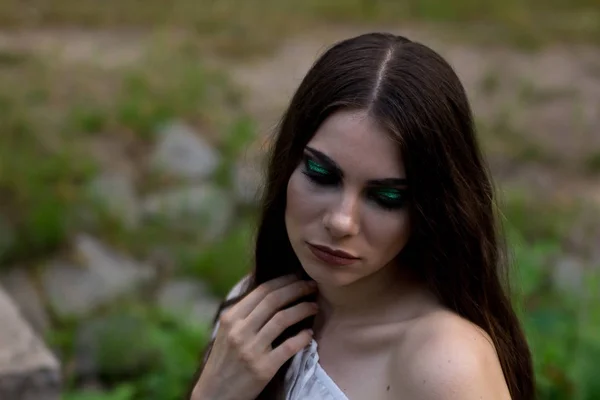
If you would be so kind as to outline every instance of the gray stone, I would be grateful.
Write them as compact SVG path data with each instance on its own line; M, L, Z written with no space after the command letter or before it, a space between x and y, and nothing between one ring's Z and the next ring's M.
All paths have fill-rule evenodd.
M225 191L209 183L196 186L174 189L153 195L146 199L143 204L143 209L147 217L160 219L168 221L170 229L189 229L202 234L206 240L213 240L221 236L231 224L235 211L235 207L232 197Z
M54 261L45 266L42 277L45 290L48 295L55 312L62 316L83 316L100 306L118 297L129 293L153 277L153 270L148 266L137 262L108 248L94 238L84 235L79 235L75 240L75 256L77 262Z
M158 139L155 151L152 158L152 166L159 171L181 178L191 180L202 180L208 177L215 171L219 164L220 160L219 154L202 138L192 129L186 125L180 122L173 122L163 127L158 133Z
M5 290L11 297L18 307L23 316L36 332L43 335L47 332L50 327L50 321L49 316L40 295L36 289L30 276L27 269L22 268L13 268L1 275L0 280Z
M261 187L263 178L260 167L257 162L248 162L240 161L235 166L233 170L233 188L237 201L245 205L252 205L257 203L260 197L262 187Z
M135 227L139 223L140 211L136 196L134 184L131 178L122 173L104 173L92 181L89 187L89 193L92 198L100 203L112 215L118 218L128 227Z
M179 278L166 284L159 293L157 300L159 307L164 311L173 315L191 319L196 323L210 323L215 315L220 303L219 299L210 294L205 284L199 281L188 279Z
M554 265L552 273L552 277L554 285L561 290L574 293L575 294L581 294L584 287L584 277L585 263L581 260L573 256L563 256Z
M61 388L61 374L59 362L54 355L50 352L27 324L10 298L0 288L0 399L13 400L59 400Z

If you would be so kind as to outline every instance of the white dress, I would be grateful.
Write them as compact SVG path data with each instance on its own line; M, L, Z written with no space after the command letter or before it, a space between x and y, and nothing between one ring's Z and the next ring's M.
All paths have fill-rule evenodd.
M317 350L317 342L313 339L309 345L295 355L285 377L285 382L286 400L349 400L346 396L327 374L319 364L319 358ZM241 293L247 280L244 279L235 285L228 295L227 299L237 296ZM213 331L213 339L219 326L218 321Z

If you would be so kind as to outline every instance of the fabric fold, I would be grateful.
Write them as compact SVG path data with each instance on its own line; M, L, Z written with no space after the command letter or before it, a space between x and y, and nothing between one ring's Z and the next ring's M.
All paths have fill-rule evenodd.
M306 346L304 350L295 355L286 374L285 382L286 390L286 400L349 400L320 367L316 341L312 340L310 344Z

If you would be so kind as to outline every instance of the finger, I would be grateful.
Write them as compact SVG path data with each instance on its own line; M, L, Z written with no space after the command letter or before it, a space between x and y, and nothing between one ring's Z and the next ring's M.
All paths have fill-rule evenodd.
M258 333L254 344L255 348L261 352L269 348L275 339L281 335L285 329L317 313L318 308L316 303L308 302L303 302L287 309L277 312L264 326Z
M289 338L266 355L265 359L268 364L274 367L276 371L288 360L304 348L311 342L313 335L312 330L304 330L296 335Z
M225 324L246 318L268 294L291 283L300 280L294 275L288 275L279 277L261 284L251 292L244 298L231 307L231 308L222 314L222 320L225 320Z
M298 281L273 291L265 296L262 300L248 316L246 319L245 329L256 333L282 308L295 300L314 292L316 289L314 282L302 281Z

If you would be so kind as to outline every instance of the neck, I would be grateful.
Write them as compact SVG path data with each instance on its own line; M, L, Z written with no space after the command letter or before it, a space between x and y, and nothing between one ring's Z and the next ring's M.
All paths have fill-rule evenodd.
M321 310L315 322L315 329L319 330L325 325L354 324L362 324L383 323L402 318L402 314L407 315L414 302L408 300L418 292L423 293L422 287L414 277L403 269L392 263L371 275L347 285L339 286L319 285L318 303ZM404 313L400 308L405 308Z

